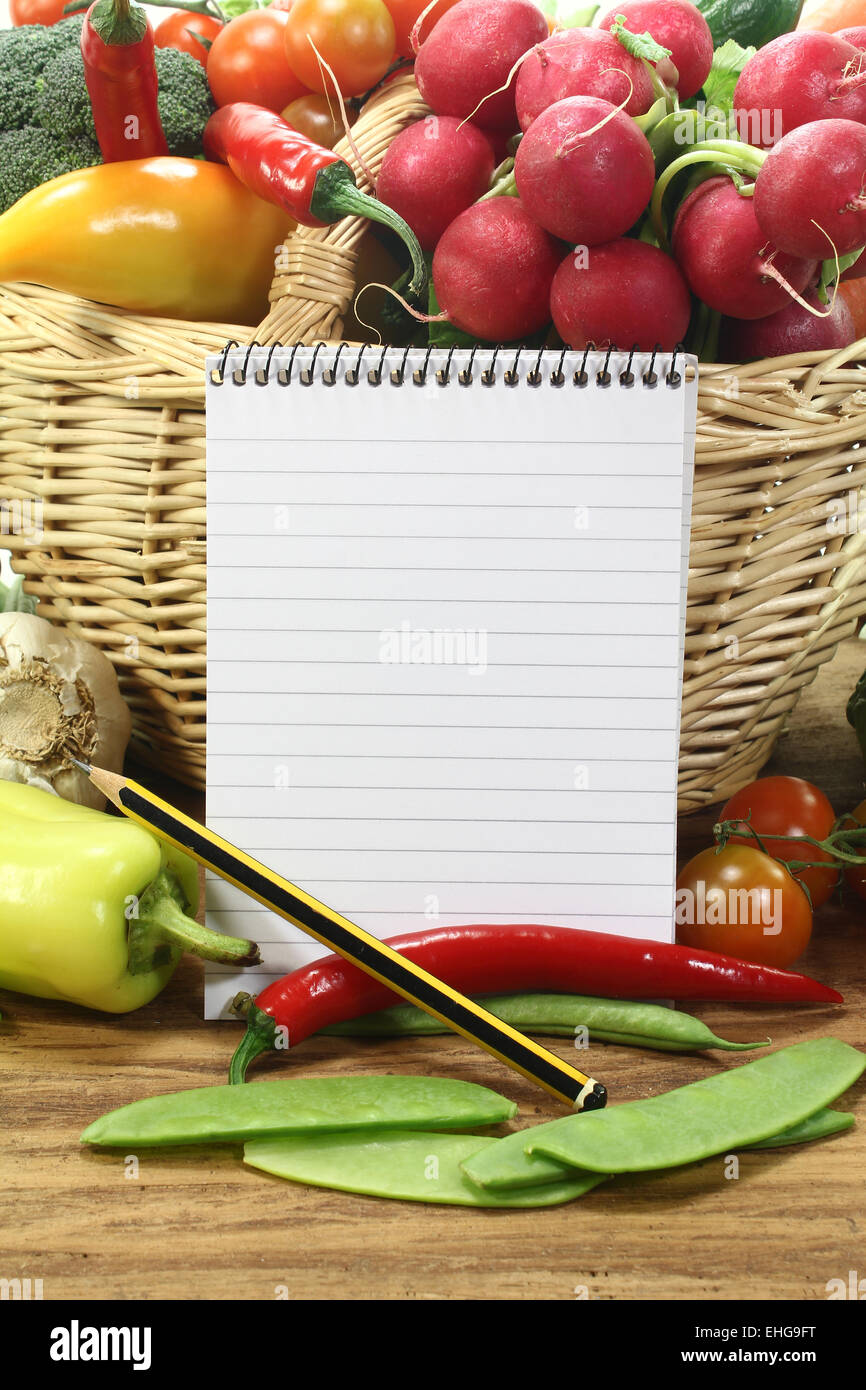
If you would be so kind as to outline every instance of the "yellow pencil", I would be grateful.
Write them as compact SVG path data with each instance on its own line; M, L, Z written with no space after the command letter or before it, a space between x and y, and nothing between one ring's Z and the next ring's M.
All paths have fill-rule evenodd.
M73 759L102 793L125 814L180 849L382 983L525 1076L577 1111L603 1108L608 1097L605 1087L565 1062L338 913L130 779Z

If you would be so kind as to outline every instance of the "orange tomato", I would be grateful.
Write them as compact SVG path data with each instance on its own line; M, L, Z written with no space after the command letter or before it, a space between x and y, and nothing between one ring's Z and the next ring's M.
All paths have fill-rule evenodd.
M675 916L677 941L681 944L779 968L787 968L804 952L812 932L812 912L805 893L786 868L769 856L746 845L729 843L722 851L710 848L698 854L681 870L677 878Z
M360 96L378 83L389 69L395 54L395 26L390 14L382 0L296 0L287 18L285 33L285 51L288 63L310 90L334 95L334 82L320 66L317 52L332 70L339 90L344 97Z

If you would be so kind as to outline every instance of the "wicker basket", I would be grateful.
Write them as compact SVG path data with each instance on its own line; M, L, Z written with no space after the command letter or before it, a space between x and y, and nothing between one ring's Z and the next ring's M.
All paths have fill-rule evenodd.
M25 522L34 497L42 506L37 527L5 526L14 564L47 617L69 625L111 656L133 712L135 752L145 761L194 786L203 784L205 751L205 555L204 358L231 340L266 343L338 339L355 290L354 257L365 223L348 219L326 230L299 230L288 239L271 294L271 310L260 329L141 318L26 284L0 288L0 496L13 505L2 515ZM680 810L715 802L752 778L763 764L800 692L866 612L866 516L858 527L858 498L866 477L866 378L866 342L845 352L808 354L732 368L701 368L680 761ZM411 77L401 77L369 103L352 133L365 165L374 175L393 136L426 112ZM361 187L371 186L356 164Z

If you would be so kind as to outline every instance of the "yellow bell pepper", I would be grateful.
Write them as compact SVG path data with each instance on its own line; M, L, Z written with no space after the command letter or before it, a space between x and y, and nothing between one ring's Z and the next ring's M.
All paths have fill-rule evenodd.
M184 950L227 963L249 965L259 960L256 944L209 931L185 914L198 903L198 869L195 862L133 821L85 807L27 785L0 781L0 843L3 849L0 876L0 987L44 998L65 1000L110 1013L125 1013L147 1003L166 985Z
M144 314L245 325L258 323L266 312L276 250L294 224L285 212L251 193L225 166L192 159L158 157L105 164L66 174L31 191L0 217L0 281L27 281Z

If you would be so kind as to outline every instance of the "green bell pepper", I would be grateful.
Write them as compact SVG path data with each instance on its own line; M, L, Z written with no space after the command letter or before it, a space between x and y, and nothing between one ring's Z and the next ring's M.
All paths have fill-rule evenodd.
M0 987L44 998L65 1000L110 1013L126 1013L148 1002L163 989L185 950L212 960L243 965L259 961L256 944L207 930L187 914L198 906L198 866L189 856L165 843L132 820L74 804L32 786L0 781L0 841L4 850L0 883Z

